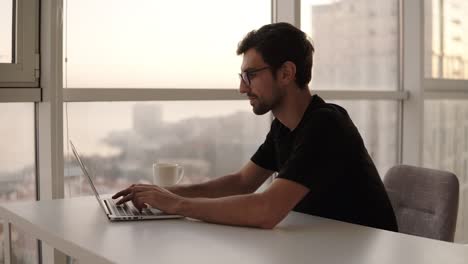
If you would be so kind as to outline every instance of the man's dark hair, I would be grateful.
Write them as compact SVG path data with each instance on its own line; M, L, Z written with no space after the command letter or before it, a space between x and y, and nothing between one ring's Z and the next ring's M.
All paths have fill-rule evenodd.
M250 31L239 44L237 51L237 55L243 54L250 49L253 48L260 54L265 62L270 66L274 74L282 66L284 62L289 61L293 62L296 66L296 84L302 89L306 88L311 79L311 72L313 60L314 47L308 39L305 33L288 23L281 22L266 25L257 30Z

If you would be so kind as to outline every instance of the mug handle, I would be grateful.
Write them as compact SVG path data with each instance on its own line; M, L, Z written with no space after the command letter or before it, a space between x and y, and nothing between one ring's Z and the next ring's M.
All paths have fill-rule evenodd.
M177 165L177 170L179 171L178 175L179 173L179 178L174 185L180 184L178 183L183 179L184 173L184 167L180 165Z

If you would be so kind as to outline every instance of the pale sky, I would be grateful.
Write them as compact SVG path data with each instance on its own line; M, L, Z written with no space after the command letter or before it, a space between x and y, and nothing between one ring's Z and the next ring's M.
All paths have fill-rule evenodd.
M0 0L0 40L2 40L0 43L0 63L8 62L11 61L11 51L12 29L12 0Z
M236 88L239 82L237 74L240 68L241 57L235 54L237 44L247 32L270 22L270 0L241 0L231 1L209 0L189 0L167 1L141 0L136 5L134 1L124 0L68 0L66 27L67 31L66 53L68 61L66 71L65 87L135 88Z

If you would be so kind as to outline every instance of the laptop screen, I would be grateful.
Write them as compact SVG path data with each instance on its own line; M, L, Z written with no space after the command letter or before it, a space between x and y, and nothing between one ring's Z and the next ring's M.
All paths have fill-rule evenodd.
M81 159L81 158L72 141L70 139L70 146L71 144L72 151L80 166L84 175L85 175L96 197L96 198L103 209L104 210L100 197L93 183L92 179L87 170L86 167Z

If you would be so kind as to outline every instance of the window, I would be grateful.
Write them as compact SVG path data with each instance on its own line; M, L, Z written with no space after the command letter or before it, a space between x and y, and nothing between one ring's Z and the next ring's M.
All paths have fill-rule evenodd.
M468 13L468 2L459 0L453 1L425 0L425 68L425 78L457 79L468 80L468 38L464 37L468 35L468 25L467 21Z
M0 154L0 202L24 200L36 200L35 129L35 122L34 101L40 97L40 88L31 88L38 87L39 67L38 36L39 19L38 10L38 1L0 0L0 122L4 125L0 128L2 152ZM13 225L11 230L12 262L17 263L38 263L37 241L19 231ZM0 229L2 247L0 261L4 262L3 242L3 224ZM33 89L7 89L16 87L28 87ZM30 102L28 103L12 103L14 102Z
M250 157L251 153L263 139L254 135L258 129L262 135L269 129L268 121L251 114L248 105L226 92L233 91L239 84L236 74L239 70L241 58L235 55L236 43L249 31L272 21L271 16L292 22L299 18L302 27L313 39L317 50L314 65L312 87L347 109L362 135L382 177L389 166L402 161L398 145L411 146L420 157L419 143L408 141L398 131L401 117L418 111L414 104L406 108L406 102L420 101L420 93L427 97L436 84L439 98L425 102L424 145L424 166L453 170L463 183L460 195L460 209L456 242L468 243L468 215L467 168L468 125L465 110L467 103L447 91L454 82L462 98L466 95L467 66L467 0L425 0L425 47L398 44L403 32L420 33L398 29L414 25L419 26L420 1L381 0L301 0L301 17L290 16L290 8L295 10L297 1L282 0L278 10L272 10L272 0L247 1L185 0L161 1L89 0L66 0L65 4L63 42L63 80L64 94L64 116L65 137L57 140L73 139L97 178L100 191L111 192L133 181L150 181L151 166L159 153L146 150L137 137L149 137L156 150L165 150L163 159L189 161L186 181L198 181L228 172ZM38 1L0 0L0 87L38 87ZM215 130L206 152L191 152L190 145L176 146L172 135L141 132L160 128L145 120L158 118L159 112L170 113L171 117L161 119L164 124L174 130L183 141L199 145L207 128ZM13 104L7 100L24 100L20 92L10 93L12 89L0 89L0 101L10 103L0 104L0 121L15 116L15 123L24 118L11 107L20 105L28 109L28 124L44 122L40 117L34 121L32 102L41 100L37 94L26 104ZM12 137L5 143L18 142L17 149L3 149L0 164L0 180L10 173L2 170L12 152L22 148L28 149L25 163L33 164L34 143L24 143L23 137L33 139L33 129L20 129L10 126L7 131ZM86 182L80 182L80 173L65 144L65 181L66 197L88 193ZM425 69L424 93L414 92L410 100L402 95L399 72L408 77L408 68ZM209 119L230 120L247 111L237 138L223 134ZM424 48L424 63L400 67L399 52L404 50L414 54ZM34 252L14 234L14 255L28 263ZM23 188L30 185L18 165L18 175L25 181L6 196L20 199ZM214 156L223 149L236 156L228 163L213 164ZM151 98L133 99L133 92L142 93L133 88L145 88ZM59 27L60 22L55 20L40 34L46 36ZM41 7L61 8L62 1L42 1ZM402 128L422 137L418 126L410 123ZM129 148L133 143L148 154L147 158ZM42 22L61 15L50 16L42 9ZM241 142L240 148L230 148L230 139ZM43 59L53 60L57 54L41 54ZM109 89L98 88L132 88L132 92ZM206 116L204 108L213 109L213 116ZM174 110L186 108L186 115L181 115ZM187 131L184 126L192 124L194 128ZM199 102L201 92L206 98ZM405 14L400 25L400 13ZM81 88L93 88L94 93ZM422 77L414 73L415 80ZM54 72L48 74L61 77ZM214 89L225 89L220 93ZM99 161L106 161L102 167Z
M452 172L458 177L460 184L460 193L457 229L454 242L467 243L468 239L468 193L467 184L468 174L466 164L468 160L468 141L466 137L468 133L468 103L466 99L468 83L468 41L465 37L468 33L468 26L466 18L468 14L468 2L461 0L425 0L424 20L425 46L424 60L425 92L424 114L425 118L424 129L424 142L423 161L425 166Z
M468 211L466 211L468 200L465 199L468 194L467 182L468 176L468 172L466 166L466 162L468 159L468 151L467 144L468 140L465 136L468 132L468 102L465 100L426 100L425 107L424 166L437 169L446 170L452 172L458 177L460 184L460 201L456 238L456 241L466 239L468 228Z
M394 69L398 67L398 45L399 33L394 30L398 27L399 19L398 14L383 11L398 7L398 0L380 1L378 6L372 1L356 1L352 0L340 1L301 0L301 27L312 39L316 49L312 74L311 88L319 90L398 90L398 74ZM370 13L379 14L375 17L367 15ZM377 74L370 74L373 70Z
M37 87L38 83L39 63L37 31L38 33L38 1L0 0L0 87Z
M64 88L223 88L232 89L238 87L239 81L236 73L240 71L241 58L235 54L237 44L247 32L271 21L271 0L250 1L246 0L232 1L205 0L199 1L184 0L166 1L139 1L137 5L133 1L113 0L100 1L86 0L67 0L66 25L64 83Z
M0 123L9 125L0 127L0 144L2 148L0 155L0 201L3 202L23 200L36 200L35 146L34 133L34 105L31 103L0 103ZM37 263L37 242L13 227L12 230L12 258L15 263ZM3 238L3 224L0 229ZM3 261L3 254L0 258Z
M152 164L156 161L172 161L182 164L185 169L183 183L196 183L205 181L213 177L220 176L236 171L248 161L265 138L270 126L270 116L257 116L253 114L247 101L168 101L164 102L118 102L66 103L65 107L68 114L65 121L67 139L71 139L83 157L85 163L93 175L97 176L98 190L103 193L113 192L136 182L152 183ZM67 196L90 194L89 184L79 178L82 174L78 164L65 143L66 162L65 171L65 187Z

